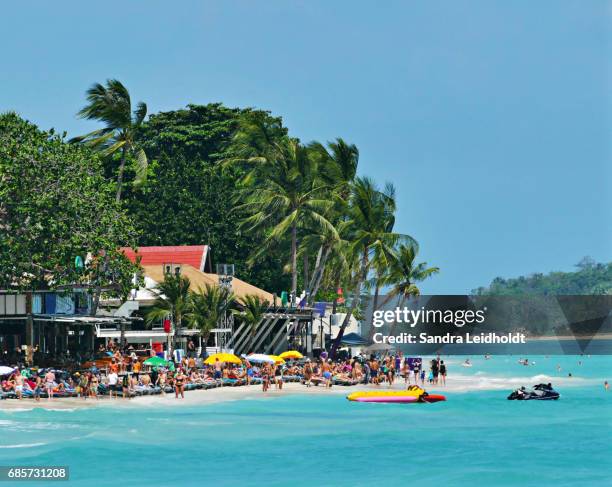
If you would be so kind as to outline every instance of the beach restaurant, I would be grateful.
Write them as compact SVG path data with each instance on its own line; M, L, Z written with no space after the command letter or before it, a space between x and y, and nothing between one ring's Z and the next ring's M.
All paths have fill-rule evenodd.
M16 292L0 290L0 360L13 363L18 359L32 362L34 350L39 357L38 363L47 358L63 356L75 358L89 354L93 350L96 326L120 326L128 324L129 320L121 316L91 316L91 295L84 289L77 286L55 291Z
M217 265L216 272L212 270L210 246L204 245L186 246L157 246L121 249L132 262L140 261L145 285L133 290L128 301L108 300L102 302L102 311L114 317L121 315L130 321L129 329L123 332L128 343L153 345L172 341L182 348L189 339L196 341L199 351L206 347L209 352L225 350L235 353L245 353L251 350L268 353L281 353L291 344L309 354L312 350L312 310L308 308L292 309L285 306L277 296L238 278L234 273L233 265ZM145 327L145 316L157 297L155 289L164 279L166 274L180 275L189 279L191 292L209 285L227 287L236 297L238 307L245 296L254 295L271 304L257 328L256 336L251 340L251 330L229 313L214 327L207 343L202 343L199 331L183 326L178 332L173 326L168 333L164 328L164 319ZM106 339L119 339L121 333L120 326L111 323L96 325L96 337Z
M312 310L306 307L290 308L273 294L235 277L232 265L219 265L215 274L212 270L210 248L206 245L190 246L167 246L141 247L135 250L126 248L122 250L132 262L140 261L145 285L132 291L127 301L116 299L102 299L96 313L92 317L92 296L86 287L69 286L59 290L49 290L18 293L0 290L0 361L9 362L17 360L40 364L45 360L69 359L78 360L97 350L100 344L113 340L119 341L122 333L127 343L145 345L150 348L171 342L179 347L184 347L188 340L196 342L199 354L206 348L208 352L226 350L234 353L259 352L277 354L289 348L296 348L307 354L311 354L313 345ZM162 319L148 327L145 321L146 314L157 297L155 289L168 273L179 274L190 279L190 290L195 291L208 285L226 287L234 293L239 307L241 299L248 295L256 295L270 304L253 338L250 328L229 312L212 331L207 343L203 343L198 331L184 326L177 331L172 325L168 331Z

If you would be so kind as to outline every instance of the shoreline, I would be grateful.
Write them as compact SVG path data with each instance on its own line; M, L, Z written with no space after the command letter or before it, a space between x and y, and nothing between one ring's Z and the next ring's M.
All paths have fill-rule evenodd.
M300 383L285 383L282 390L278 390L273 387L267 392L263 392L260 385L214 388L216 389L186 391L184 399L175 399L174 393L143 396L136 396L130 399L117 398L113 399L103 396L98 399L85 399L74 397L65 398L43 399L37 402L30 398L20 400L8 399L0 401L0 411L13 412L36 409L59 411L70 411L103 407L129 408L200 406L242 400L266 400L297 395L320 395L337 396L363 390L397 391L405 389L405 384L402 380L394 383L391 387L385 384L380 386L362 384L351 386L334 385L331 389L320 386L307 387ZM537 374L532 376L513 377L456 375L449 379L446 386L426 384L422 387L431 393L440 394L503 390L510 391L524 385L528 386L542 382L552 382L563 387L597 386L602 379L588 379L575 376L571 378Z

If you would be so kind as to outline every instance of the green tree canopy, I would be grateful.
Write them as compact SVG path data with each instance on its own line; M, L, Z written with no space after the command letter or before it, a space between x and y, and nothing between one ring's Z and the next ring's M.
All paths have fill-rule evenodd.
M245 262L252 248L263 244L263 238L245 237L238 228L242 215L233 211L233 198L237 180L245 174L238 168L222 170L220 161L232 156L229 146L238 126L239 120L246 112L259 119L275 135L287 134L280 118L273 117L267 112L248 109L228 108L220 104L190 105L183 109L152 114L139 130L135 142L147 152L150 161L147 182L138 188L125 188L126 206L142 232L141 245L209 244L212 250L214 261L218 263L235 263L237 275L242 279L272 292L288 288L288 277L282 275L282 248L269 253L250 267Z
M527 276L519 276L518 278L504 279L500 277L495 278L488 287L483 287L473 290L471 294L482 295L593 295L612 294L612 263L598 263L589 257L584 257L576 266L578 271L572 272L552 272L546 275L538 273Z
M136 244L137 233L130 219L115 201L113 184L104 179L101 160L85 147L68 144L52 130L46 133L13 113L0 114L0 287L18 287L22 288L51 287L77 283L108 288L116 295L125 296L129 291L133 274L136 269L119 251L119 246L132 246ZM75 267L75 256L81 256L86 263L82 269ZM103 255L107 256L109 266L100 265Z

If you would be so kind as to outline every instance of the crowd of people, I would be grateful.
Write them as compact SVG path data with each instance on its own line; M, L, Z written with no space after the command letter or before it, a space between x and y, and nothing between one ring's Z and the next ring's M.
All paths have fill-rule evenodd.
M342 360L332 360L324 354L315 360L307 358L279 363L265 362L256 362L247 356L239 363L223 362L218 359L209 365L192 353L177 362L168 362L166 366L143 366L144 356L138 355L136 350L122 350L112 346L105 349L108 359L103 368L92 366L84 370L69 372L64 370L17 367L0 382L0 396L18 398L31 397L38 401L43 397L51 400L55 397L75 397L96 399L102 396L129 398L139 395L173 393L176 398L183 398L186 390L224 386L260 385L265 393L272 387L282 390L284 382L300 382L307 387L322 386L367 384L391 386L395 383L403 381L406 386L431 384L445 386L447 371L445 363L438 357L431 360L427 372L420 358L404 357L401 352L380 357L360 355Z

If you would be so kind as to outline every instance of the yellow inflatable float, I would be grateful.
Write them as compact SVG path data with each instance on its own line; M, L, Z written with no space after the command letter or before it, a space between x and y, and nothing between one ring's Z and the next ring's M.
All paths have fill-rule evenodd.
M361 391L352 393L347 396L347 400L358 402L400 403L425 402L435 402L445 400L444 396L428 394L425 390L417 386L409 386L408 390L400 391Z

